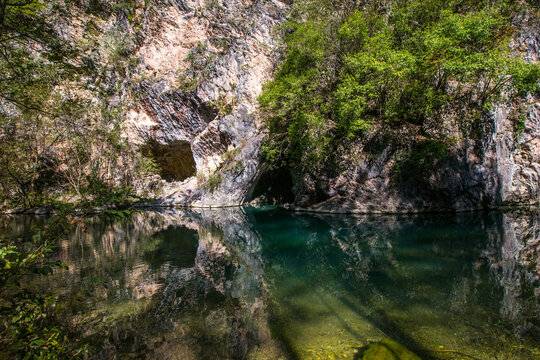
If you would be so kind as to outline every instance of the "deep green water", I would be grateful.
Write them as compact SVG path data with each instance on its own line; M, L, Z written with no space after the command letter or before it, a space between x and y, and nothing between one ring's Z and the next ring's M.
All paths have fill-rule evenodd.
M88 233L78 230L60 243L55 256L70 268L35 280L42 288L61 294L65 316L82 329L83 336L98 350L97 358L216 359L227 358L270 359L309 359L358 358L359 348L387 337L399 342L424 359L540 359L540 280L538 260L540 245L540 215L534 212L506 213L496 212L453 215L380 216L322 215L299 214L271 208L227 209L136 213L128 219L117 220L104 217L87 218ZM33 225L42 225L44 220L14 216L5 232L31 235Z

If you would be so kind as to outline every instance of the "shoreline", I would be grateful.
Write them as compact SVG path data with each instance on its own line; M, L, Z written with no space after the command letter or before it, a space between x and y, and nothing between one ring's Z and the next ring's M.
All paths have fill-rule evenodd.
M120 206L113 204L100 206L85 210L76 208L75 213L78 215L90 215L99 214L108 210L119 211L130 209L134 209L146 211L150 210L169 209L201 209L212 210L232 208L237 208L271 206L292 212L301 213L345 215L405 215L428 214L452 214L467 213L487 211L499 211L503 212L514 211L535 211L540 210L540 204L505 205L487 208L483 207L463 209L425 208L421 209L383 210L344 209L323 209L299 207L288 204L272 204L250 205L249 203L243 204L211 206L191 206L172 204L162 204L158 202L152 203L135 203L130 206L124 205ZM6 211L0 211L0 216L18 215L39 216L49 216L54 215L56 208L51 205L42 206L26 210L9 209Z

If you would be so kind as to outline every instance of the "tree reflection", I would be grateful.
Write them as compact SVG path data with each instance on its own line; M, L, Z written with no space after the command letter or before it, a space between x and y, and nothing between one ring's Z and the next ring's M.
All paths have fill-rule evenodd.
M113 219L99 216L86 220L88 232L78 230L59 243L56 258L68 264L69 269L34 281L43 288L60 294L63 300L60 311L84 334L96 351L96 359L132 354L154 358L202 359L308 357L320 351L321 356L352 353L355 347L383 337L392 337L425 358L445 358L439 350L441 346L484 358L508 354L515 358L534 358L532 347L538 346L540 281L538 264L540 224L538 212L514 213L489 212L461 215L351 216L294 214L279 210L233 208L213 210L174 210L137 213L127 219ZM34 226L44 224L27 217L3 221L3 231L30 237Z

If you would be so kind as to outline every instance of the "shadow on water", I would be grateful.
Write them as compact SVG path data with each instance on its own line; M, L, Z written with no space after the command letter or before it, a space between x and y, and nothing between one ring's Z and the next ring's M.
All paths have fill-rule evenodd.
M518 359L530 359L538 357L539 299L529 288L540 288L534 259L539 233L539 217L537 213L505 214L495 212L458 215L373 216L356 217L352 216L291 214L277 212L271 217L261 214L255 217L256 227L265 241L264 255L269 265L273 312L278 314L276 332L280 332L289 349L298 358L311 356L306 350L321 349L327 344L338 351L344 338L362 345L386 336L402 343L424 358L440 358L459 352L484 359L508 356ZM316 305L324 302L325 312ZM374 328L381 333L375 336L370 328ZM347 334L339 333L335 329L341 329ZM521 259L519 266L514 259Z
M293 341L290 337L284 336L281 330L281 326L277 324L282 321L282 320L270 314L269 316L270 324L270 328L272 335L280 344L283 349L283 356L288 360L301 360L302 358L295 349Z

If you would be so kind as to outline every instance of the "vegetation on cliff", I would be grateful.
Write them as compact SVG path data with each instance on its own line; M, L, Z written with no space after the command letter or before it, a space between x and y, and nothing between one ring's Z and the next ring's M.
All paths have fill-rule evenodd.
M109 19L115 19L120 27L123 21L136 25L135 10L146 5L135 1L122 1L110 2L98 0L76 1L13 0L0 2L0 157L0 206L26 209L45 203L56 201L96 199L112 193L114 198L121 194L127 194L136 176L153 166L121 136L125 110L130 104L122 95L125 86L123 77L137 63L129 57L135 48L134 36L107 25Z
M535 11L531 4L518 1L480 1L458 0L400 1L353 1L303 0L294 3L289 20L280 28L285 56L272 81L266 85L259 99L270 133L265 149L268 159L275 163L285 163L305 173L320 173L321 169L331 167L335 160L373 128L383 126L391 130L415 126L424 139L438 141L433 130L443 125L444 119L454 117L462 137L475 138L481 118L486 116L496 103L511 103L516 99L538 91L539 67L522 59L508 44L518 30L514 25L516 18L525 13Z
M0 0L0 211L6 208L28 209L39 205L75 201L84 206L129 200L134 179L155 166L123 139L121 125L127 104L122 98L123 77L136 63L129 57L134 48L133 39L112 27L104 30L103 25L112 18L136 23L135 11L138 1L124 1ZM57 214L30 239L8 237L3 230L0 236L0 358L49 359L85 357L86 345L78 341L79 334L61 314L58 297L28 282L36 274L48 274L63 264L48 261L57 241L79 222L72 214L75 208L58 205ZM113 212L113 216L122 216L122 212Z

